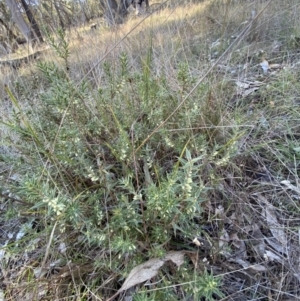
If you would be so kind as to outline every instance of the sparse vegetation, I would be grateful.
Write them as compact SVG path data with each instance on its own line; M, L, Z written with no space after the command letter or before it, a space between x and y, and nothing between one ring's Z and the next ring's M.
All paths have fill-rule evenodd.
M132 17L117 29L84 27L67 32L60 30L49 35L48 42L52 50L45 52L43 60L22 66L17 70L3 67L1 77L2 93L0 168L0 280L0 300L169 300L296 300L300 298L299 237L299 162L300 158L299 129L299 55L297 42L300 38L299 1L228 1L224 0L186 1L168 1L149 16ZM138 268L136 279L131 272ZM253 10L259 17L253 19Z

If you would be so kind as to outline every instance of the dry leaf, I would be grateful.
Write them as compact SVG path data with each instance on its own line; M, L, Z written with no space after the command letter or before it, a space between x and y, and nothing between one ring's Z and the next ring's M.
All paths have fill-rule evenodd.
M252 265L247 261L240 259L235 259L237 260L232 259L232 260L229 261L234 261L242 266L244 267L242 268L248 268L246 269L254 272L262 272L267 271L266 267L265 267L262 265L258 264Z
M237 257L238 258L242 259L247 257L246 246L244 241L239 239L238 235L235 233L230 235L230 241L232 241L232 244L238 249L239 249Z
M274 70L282 68L282 65L280 64L269 64L269 68Z
M220 236L218 244L220 249L220 253L223 254L226 258L232 256L231 251L228 247L228 242L230 241L228 232L224 229L223 229Z
M265 211L264 209L265 213L266 220L270 230L273 235L277 240L283 247L287 246L287 238L285 232L280 225L275 214L275 212L273 208L269 205L270 206L266 206Z
M199 253L195 252L186 251L185 253L189 258L192 262L195 268L198 268L198 260L199 262L198 254Z
M220 249L223 248L224 244L226 246L228 246L229 239L229 235L227 231L224 229L223 228L221 235L219 239L219 245Z
M297 187L291 184L290 181L286 180L282 181L280 183L286 186L287 186L288 189L290 189L295 192L299 194L300 194L300 189Z
M248 83L243 82L239 81L236 81L236 84L239 88L246 89L250 88L250 84Z
M0 301L5 301L4 297L4 293L0 288Z
M247 96L256 91L264 84L262 82L256 81L252 82L248 81L240 82L242 81L236 81L237 89L237 94L243 96L243 97Z
M44 277L49 271L47 270L49 269L38 267L34 269L33 270L34 275L36 278L40 278Z
M234 211L231 216L230 215L229 219L232 224L232 221L236 221L237 219L236 213Z
M62 241L59 245L58 250L60 253L65 254L66 254L67 248L65 243L63 242Z
M120 292L128 289L138 284L146 281L156 276L159 270L163 265L165 261L157 258L154 258L140 265L139 265L132 269L132 270L125 281L120 290Z
M265 237L265 240L272 248L278 252L287 254L288 250L279 243L276 238L272 237Z
M166 254L164 258L164 261L168 261L169 260L171 261L178 266L178 267L184 263L184 257L185 253L181 251L171 251Z
M166 254L164 258L160 259L161 258L155 258L148 260L148 261L133 268L122 286L117 293L127 290L132 287L136 285L151 279L157 275L159 270L164 264L167 261L171 261L178 266L182 265L184 262L184 252L177 251L173 251Z
M241 95L243 96L245 96L243 97L247 96L256 91L260 88L257 87L255 87L245 90L243 94Z
M282 264L283 262L283 261L281 257L277 255L273 252L269 250L266 250L266 251L264 256L266 260L272 261L276 261Z
M285 232L282 228L277 219L274 208L268 201L265 197L260 194L255 194L261 206L264 207L264 214L266 218L267 223L271 232L272 233L274 238L281 244L281 247L286 247L288 243L288 241ZM276 242L272 241L268 241L269 244L272 245ZM286 185L288 184L287 182L289 181L283 181L281 183Z
M267 73L269 69L269 65L268 61L264 60L260 63L260 65L262 68L263 69L263 73L266 74Z
M224 207L221 205L219 205L215 210L215 215L221 218L225 217L224 216Z
M260 230L259 226L256 224L255 224L251 226L250 225L243 228L246 233L249 233L250 238L252 242L252 246L255 250L256 252L259 256L263 256L265 253L265 248L264 237Z
M256 265L251 266L248 268L250 271L259 272L263 272L267 271L267 268L265 266L258 264L254 264Z

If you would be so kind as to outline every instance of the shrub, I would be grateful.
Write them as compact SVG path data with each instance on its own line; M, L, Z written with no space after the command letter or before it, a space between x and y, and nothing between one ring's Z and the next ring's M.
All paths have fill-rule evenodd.
M210 110L207 102L212 102L212 97L206 84L199 87L197 97L189 99L168 122L153 134L153 130L164 121L189 90L193 82L185 64L180 64L178 72L178 90L174 91L170 88L164 75L156 77L151 74L152 49L150 49L140 72L130 72L126 53L121 54L117 70L112 70L109 60L104 63L105 80L101 88L95 91L87 81L83 80L78 84L71 80L67 70L52 63L39 63L39 75L45 83L45 88L27 109L23 108L7 87L7 91L15 107L15 113L7 125L18 134L18 154L15 158L19 180L8 188L21 200L26 200L27 205L20 210L27 210L31 216L44 219L43 228L55 230L54 245L65 244L73 261L84 261L90 248L102 254L100 262L96 257L94 264L96 268L101 268L100 279L114 271L124 278L134 266L150 258L161 257L177 243L189 244L201 233L202 206L208 190L203 174L208 159L224 165L234 153L235 137L220 147L211 132L204 130L193 131L189 129L198 124L200 112L206 108L200 123L212 122L215 113ZM54 46L67 65L69 52ZM68 47L68 43L61 43L61 47ZM208 299L213 297L205 292Z

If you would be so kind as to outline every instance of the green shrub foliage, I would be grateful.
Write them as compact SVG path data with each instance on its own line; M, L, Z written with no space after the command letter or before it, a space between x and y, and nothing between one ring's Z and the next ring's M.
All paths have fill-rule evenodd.
M201 231L202 208L209 187L204 184L203 174L209 161L226 163L235 151L233 138L220 148L207 130L194 131L189 129L204 122L202 117L211 112L201 112L208 106L209 90L205 84L199 87L196 97L187 100L174 116L152 135L153 131L162 123L182 100L192 79L185 64L180 64L178 72L178 92L170 87L164 75L154 76L151 72L151 52L150 50L140 72L131 71L126 53L122 53L118 65L113 69L110 61L105 62L103 83L97 91L85 79L76 84L64 70L52 63L39 63L39 75L45 83L43 90L30 108L22 109L13 94L8 90L17 112L7 125L17 133L19 138L16 168L19 176L18 185L12 185L9 189L28 203L31 214L45 217L48 226L57 223L60 235L67 235L71 248L76 240L76 249L97 248L110 254L99 262L95 259L95 265L107 271L116 270L125 277L134 266L150 258L162 256L177 245L184 249ZM68 51L58 53L65 53L67 62Z

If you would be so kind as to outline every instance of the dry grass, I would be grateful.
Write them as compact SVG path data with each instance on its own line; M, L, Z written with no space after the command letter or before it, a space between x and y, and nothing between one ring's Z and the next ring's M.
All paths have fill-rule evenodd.
M199 225L201 229L198 265L194 270L208 268L215 275L222 275L223 281L221 288L226 297L218 300L299 300L300 270L299 232L300 210L299 165L300 161L299 124L299 77L300 2L296 0L285 1L273 0L253 25L248 33L238 45L233 47L229 55L203 80L201 89L196 91L203 94L196 105L200 113L192 117L179 128L172 128L172 120L165 129L171 138L187 129L192 141L202 134L208 147L205 161L201 169L204 185L210 188L204 208L204 217ZM132 70L138 72L145 62L150 47L153 53L152 72L157 78L164 74L173 92L179 88L178 70L182 64L186 64L188 72L194 82L210 68L251 20L252 10L258 12L266 5L266 1L212 0L181 5L179 1L171 1L148 17L131 17L126 23L113 30L103 27L92 30L88 26L72 31L68 37L70 45L70 76L77 84L85 77L95 91L107 83L103 69L104 61L109 62L112 68L118 68L120 54L126 52ZM56 299L69 296L67 300L80 300L80 289L84 288L89 300L101 300L114 294L109 285L118 278L114 273L104 276L89 260L95 257L99 267L108 254L98 249L80 250L86 259L81 266L70 265L64 261L58 275L52 272L36 286L34 282L34 261L16 254L23 251L15 247L12 252L17 259L11 261L10 265L1 265L7 291L7 300L32 300L32 296L23 286L30 284L36 288L35 300L43 300L37 295L47 288ZM2 69L1 85L8 84L17 97L25 102L27 97L39 92L31 89L29 74L39 74L34 67L28 66L18 71ZM260 66L262 49L269 63L277 63L281 65L280 69L263 74ZM30 254L39 261L41 255L37 250ZM46 60L60 62L56 57L49 54ZM50 259L54 261L61 256L57 250ZM1 227L9 233L8 227L1 218ZM236 84L241 82L247 85L240 90ZM185 246L186 241L176 241L179 246ZM38 88L42 90L47 86L40 82ZM192 87L192 83L182 97L186 96ZM257 89L246 93L258 83ZM70 240L77 235L72 231ZM204 151L198 148L198 156ZM8 108L6 114L12 111Z

